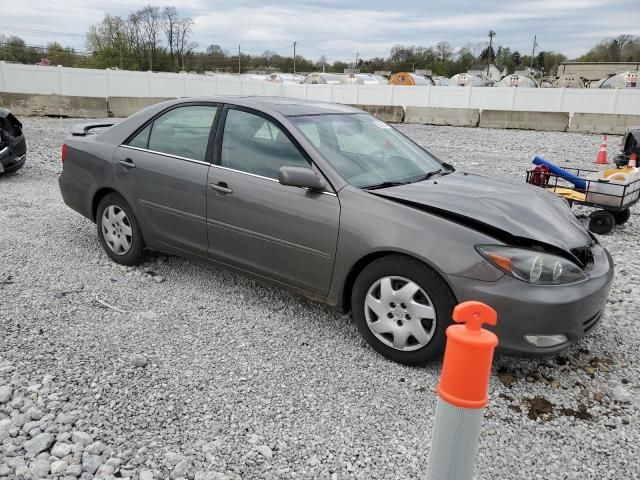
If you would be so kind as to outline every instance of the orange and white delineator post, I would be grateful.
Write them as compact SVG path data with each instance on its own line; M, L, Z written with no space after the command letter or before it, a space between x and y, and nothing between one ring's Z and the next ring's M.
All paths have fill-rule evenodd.
M494 333L482 328L482 324L497 325L497 312L487 305L476 301L469 301L457 305L453 312L453 320L464 325L452 325L446 329L447 341L440 383L437 388L438 396L427 474L427 480L472 480L484 409L488 402L488 390L493 356L498 339Z

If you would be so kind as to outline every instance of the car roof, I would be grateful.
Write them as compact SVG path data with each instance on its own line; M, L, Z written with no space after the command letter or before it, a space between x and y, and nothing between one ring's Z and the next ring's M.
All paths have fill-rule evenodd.
M319 115L326 114L344 114L363 113L363 111L347 105L341 105L313 100L307 100L291 98L259 96L215 96L211 97L191 98L183 98L179 100L186 102L193 101L212 101L258 109L266 112L275 111L282 115L287 116Z

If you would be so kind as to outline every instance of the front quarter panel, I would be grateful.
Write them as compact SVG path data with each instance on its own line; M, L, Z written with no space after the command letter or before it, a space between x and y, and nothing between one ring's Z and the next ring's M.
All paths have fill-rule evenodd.
M349 186L339 192L342 210L334 279L329 303L340 305L349 274L359 260L377 252L393 252L405 254L416 258L429 265L442 275L445 281L451 275L491 282L505 275L479 255L475 249L475 245L489 243L500 244L503 243L486 235L454 222L417 209L378 196L373 192L369 192Z

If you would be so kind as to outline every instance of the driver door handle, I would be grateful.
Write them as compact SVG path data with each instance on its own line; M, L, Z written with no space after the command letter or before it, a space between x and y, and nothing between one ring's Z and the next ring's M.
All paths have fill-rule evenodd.
M119 161L119 164L129 169L134 168L136 167L135 163L130 159L132 158L127 158L124 160Z
M212 183L208 185L212 190L216 191L219 195L223 195L232 194L233 190L230 188L228 186L225 182L219 182L216 184Z

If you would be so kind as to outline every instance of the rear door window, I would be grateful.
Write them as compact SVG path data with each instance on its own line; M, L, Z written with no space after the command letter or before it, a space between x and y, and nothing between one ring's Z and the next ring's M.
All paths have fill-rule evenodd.
M146 149L148 146L149 135L151 130L151 124L149 124L141 131L130 141L128 145L134 147Z
M208 143L212 125L216 115L217 110L216 106L191 105L172 109L156 119L151 126L150 134L148 134L148 149L153 151L205 162ZM144 129L130 142L130 146L139 146L134 143L144 143Z

